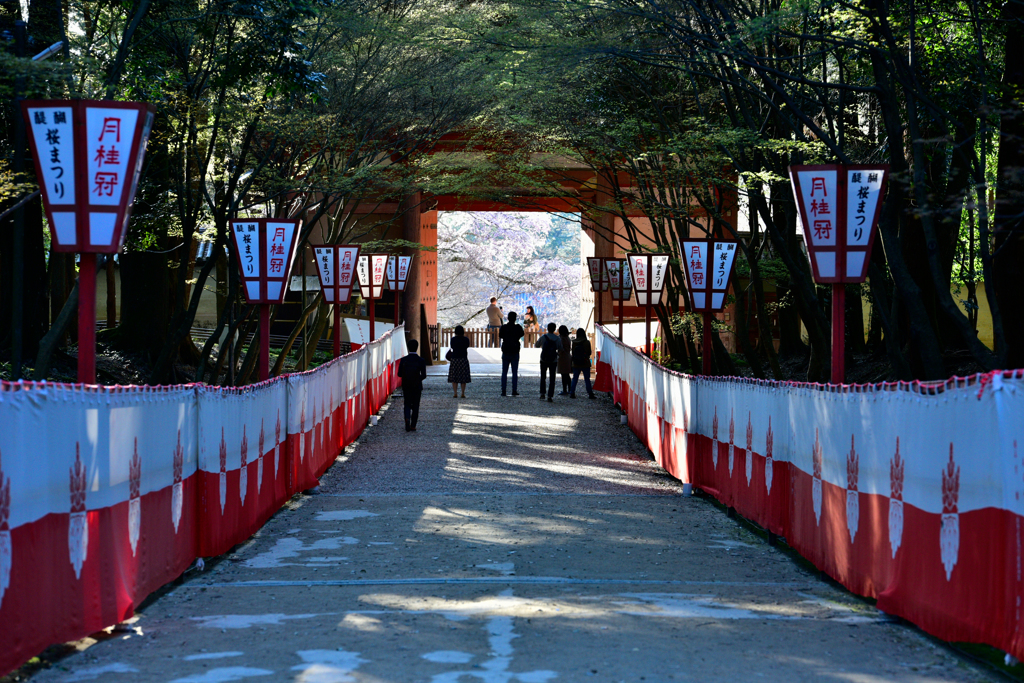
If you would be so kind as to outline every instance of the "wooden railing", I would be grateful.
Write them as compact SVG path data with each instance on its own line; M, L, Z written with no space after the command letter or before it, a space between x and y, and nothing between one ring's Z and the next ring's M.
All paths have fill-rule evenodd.
M471 347L482 348L499 348L498 329L476 328L465 328L465 336L469 338ZM542 333L537 331L526 331L521 343L524 348L532 348ZM454 334L454 328L443 328L441 331L439 349L447 349Z

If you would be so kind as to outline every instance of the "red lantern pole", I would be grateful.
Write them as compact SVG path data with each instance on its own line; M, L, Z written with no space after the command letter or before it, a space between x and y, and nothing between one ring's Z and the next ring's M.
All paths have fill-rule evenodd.
M337 247L331 249L334 269L333 274L333 332L332 336L333 346L333 357L336 358L341 355L340 348L341 325L340 304L341 282L340 259L340 251Z
M269 355L270 307L268 304L259 304L259 331L260 337L259 360L259 380L262 381L269 379Z
M80 254L79 287L78 354L78 382L85 384L96 384L95 347L96 297L96 253L85 252Z
M831 383L840 384L845 381L845 284L835 282L832 286L832 318Z
M710 376L712 373L712 353L713 347L711 333L712 335L713 315L711 311L704 311L703 316L702 355L702 371L705 376Z
M396 289L395 293L394 314L394 326L397 328L399 324L399 320L400 300L401 291Z
M595 317L597 324L602 324L602 313L603 293L601 288L602 286L599 280L597 294L597 308Z

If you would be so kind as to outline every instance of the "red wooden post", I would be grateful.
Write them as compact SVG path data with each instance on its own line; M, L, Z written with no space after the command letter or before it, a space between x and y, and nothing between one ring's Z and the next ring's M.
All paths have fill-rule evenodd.
M831 365L831 383L840 384L845 381L845 284L835 282L832 286L832 332Z
M401 293L400 289L395 291L394 316L394 325L397 329L399 323L400 299Z
M597 300L595 320L596 320L597 324L602 324L602 312L603 294L600 283L597 292Z
M96 306L96 280L97 274L95 253L80 253L79 285L78 354L78 382L86 384L96 384L95 350Z
M269 339L270 323L270 306L267 304L259 304L259 311L260 342L259 355L259 380L262 381L269 379L269 349L270 343Z
M713 347L711 333L712 335L713 315L709 310L703 313L702 355L702 371L705 376L710 376L712 373L712 353Z

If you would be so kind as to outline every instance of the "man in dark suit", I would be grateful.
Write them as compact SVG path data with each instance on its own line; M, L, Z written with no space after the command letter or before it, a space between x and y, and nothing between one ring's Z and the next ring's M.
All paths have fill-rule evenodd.
M517 397L518 367L520 352L520 341L524 336L524 331L522 326L516 323L517 316L515 312L509 312L508 317L508 323L500 327L499 336L501 341L502 365L501 395L506 397L508 369L512 368L512 395Z
M408 341L409 354L400 360L398 374L402 381L405 423L406 431L415 431L422 392L423 382L427 375L425 362L418 354L418 342L414 339Z

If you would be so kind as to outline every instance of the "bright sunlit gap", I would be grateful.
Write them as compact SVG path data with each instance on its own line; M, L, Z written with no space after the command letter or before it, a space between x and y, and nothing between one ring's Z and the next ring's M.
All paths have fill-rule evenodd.
M579 214L561 214L538 212L440 212L438 222L438 320L442 327L484 327L487 323L484 311L491 297L497 297L504 312L516 311L520 316L532 305L541 326L551 322L574 329L585 322L581 317L581 294L582 264Z

